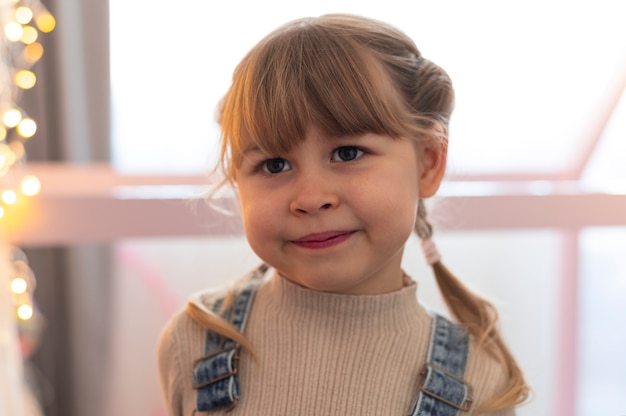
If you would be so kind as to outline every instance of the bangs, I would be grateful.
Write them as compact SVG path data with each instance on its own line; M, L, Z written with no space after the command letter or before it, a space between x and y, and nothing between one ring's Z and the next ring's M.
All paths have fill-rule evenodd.
M222 131L222 164L229 158L231 163L226 170L232 178L233 170L240 164L243 152L250 147L256 147L270 155L277 155L288 151L302 141L309 126L315 126L332 137L350 136L368 132L396 137L407 135L406 126L410 124L411 113L398 94L397 89L371 49L340 28L312 24L306 20L301 20L271 34L246 56L235 71L231 88L223 101L219 120Z

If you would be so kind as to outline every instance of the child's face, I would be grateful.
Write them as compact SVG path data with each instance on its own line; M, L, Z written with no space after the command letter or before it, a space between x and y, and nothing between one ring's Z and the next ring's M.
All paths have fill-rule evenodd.
M316 128L309 128L304 142L286 154L268 155L257 149L248 149L237 173L237 181L245 230L249 243L258 256L285 277L296 283L316 290L356 294L377 294L399 289L402 285L401 259L403 248L414 227L419 191L419 171L416 147L413 141L372 134L343 138L330 138Z

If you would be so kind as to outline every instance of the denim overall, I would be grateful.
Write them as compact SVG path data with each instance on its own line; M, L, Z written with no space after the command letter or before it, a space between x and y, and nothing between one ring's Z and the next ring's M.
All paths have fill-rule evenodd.
M470 410L472 402L470 385L463 380L469 354L469 339L464 331L444 317L434 314L433 324L427 362L420 374L421 380L417 388L417 393L407 414L409 416L457 416ZM240 394L238 375L238 366L240 345L231 340L211 331L206 332L205 356L195 363L193 374L193 386L197 391L196 413L220 409L231 410L237 405ZM213 312L220 315L243 333L254 295L262 280L260 275L268 268L263 267L255 271L253 278L236 294L231 307L224 311L220 311L224 299L219 299L212 307Z

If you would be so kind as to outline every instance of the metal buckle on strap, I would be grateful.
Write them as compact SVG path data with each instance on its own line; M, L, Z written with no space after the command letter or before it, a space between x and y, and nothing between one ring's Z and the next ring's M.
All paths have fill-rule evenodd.
M228 407L223 410L227 413L233 410L237 405L239 401L236 399L234 399L232 404ZM200 413L204 413L206 411L198 411L196 407L192 412L192 416L195 416Z
M215 378L201 384L193 384L192 388L197 390L226 379L235 375L238 373L238 365L239 359L240 347L237 343L233 348L224 349L212 354L206 356L200 359L196 360L196 364L200 362L205 360L210 359L222 353L234 350L234 354L232 358L233 365L233 369L231 372L227 373Z
M224 409L224 413L225 411L227 413L233 410L238 404L239 402L239 400L235 398L232 404ZM200 411L196 408L194 408L192 412L192 416L196 416L197 414L211 411L212 410Z
M472 393L473 394L471 385L467 384L464 380L444 369L431 363L426 363L423 369L420 373L421 379L418 387L419 391L444 403L458 410L465 412L470 412L473 401ZM455 380L464 385L467 391L467 396L461 405L450 401L425 388L423 385L427 375L429 367L434 370L438 371Z

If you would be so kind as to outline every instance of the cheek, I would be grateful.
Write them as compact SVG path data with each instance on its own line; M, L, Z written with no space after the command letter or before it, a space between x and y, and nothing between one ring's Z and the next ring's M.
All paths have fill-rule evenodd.
M417 215L417 199L410 198L405 195L399 195L394 201L394 203L387 204L385 207L385 212L382 216L387 219L385 226L389 229L404 235L408 238L414 228Z
M272 199L267 196L256 195L240 191L239 198L240 203L242 220L245 233L252 247L259 245L261 241L268 237L272 231L276 229L275 222L277 218L276 211L277 207L272 203Z
M389 219L388 230L390 242L388 243L392 246L403 246L414 232L417 215L417 198L410 198L405 194L402 201L398 200L397 203L390 208L390 214L387 218Z
M419 190L417 177L412 175L407 175L401 171L396 175L390 175L390 178L395 179L381 184L381 186L371 192L377 193L376 213L377 217L386 219L380 225L404 234L410 235L416 221Z

